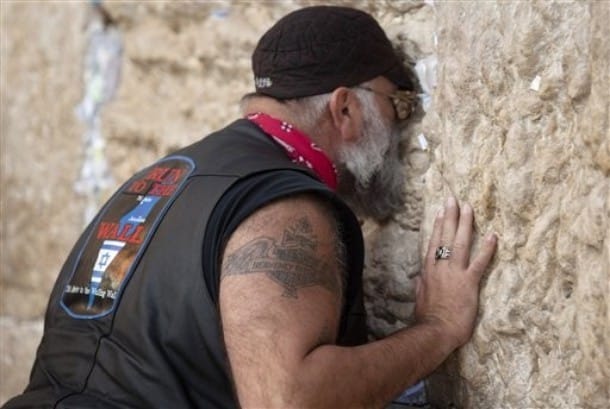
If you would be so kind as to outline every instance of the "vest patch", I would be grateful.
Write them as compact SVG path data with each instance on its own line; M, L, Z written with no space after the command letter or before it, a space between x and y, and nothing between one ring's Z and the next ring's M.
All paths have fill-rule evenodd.
M112 312L123 289L166 211L178 195L185 182L194 169L194 163L188 158L175 156L164 159L135 175L112 197L99 214L94 226L77 259L70 279L65 286L60 303L64 310L74 318L97 318Z

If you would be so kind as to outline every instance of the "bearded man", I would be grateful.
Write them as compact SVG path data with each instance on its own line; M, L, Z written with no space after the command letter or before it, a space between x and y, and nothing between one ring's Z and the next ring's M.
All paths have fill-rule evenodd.
M476 313L479 281L495 250L496 238L489 235L477 256L470 260L473 215L471 207L451 198L436 220L418 288L415 325L381 340L367 344L361 287L364 248L358 221L346 201L363 215L383 222L401 207L402 179L398 154L399 131L410 112L415 87L380 26L369 14L351 8L318 6L295 11L277 22L260 40L252 56L256 90L241 101L245 117L137 173L118 190L79 239L61 271L48 305L44 334L26 391L5 407L108 408L128 407L189 408L310 408L383 407L404 389L426 376L470 338Z

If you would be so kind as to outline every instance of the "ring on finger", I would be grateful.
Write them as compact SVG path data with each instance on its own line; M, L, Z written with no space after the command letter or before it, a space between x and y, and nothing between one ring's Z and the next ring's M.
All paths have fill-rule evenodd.
M452 250L447 246L440 246L436 248L434 257L435 261L443 259L449 259L452 252Z

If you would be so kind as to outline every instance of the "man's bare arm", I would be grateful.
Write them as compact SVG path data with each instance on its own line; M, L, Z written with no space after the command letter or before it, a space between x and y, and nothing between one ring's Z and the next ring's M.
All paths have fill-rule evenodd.
M342 297L342 271L336 226L332 213L314 198L302 196L272 204L257 212L243 223L230 240L224 253L220 294L220 306L226 345L240 404L245 408L303 407L381 407L407 387L433 370L457 347L467 340L472 329L472 322L466 324L466 328L458 328L452 323L455 298L466 295L469 301L478 291L479 270L463 275L474 276L460 285L460 295L451 287L460 277L447 277L454 269L444 260L437 267L430 256L426 262L427 271L418 290L418 324L380 341L357 347L339 347L335 345ZM459 219L459 208L448 206L446 218L438 218L431 244L432 252L440 241L444 224L450 231ZM493 253L493 244L490 240L486 250L472 263L484 269ZM471 213L465 208L461 231L469 234L462 238L468 240L472 225ZM476 311L476 298L474 308L468 304L466 314L473 321L472 310ZM452 299L449 303L437 300L443 297Z

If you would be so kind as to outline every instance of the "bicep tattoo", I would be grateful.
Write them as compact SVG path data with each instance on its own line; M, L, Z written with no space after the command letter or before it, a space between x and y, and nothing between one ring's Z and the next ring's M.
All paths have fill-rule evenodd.
M333 294L340 295L342 283L340 270L342 266L337 266L334 258L325 261L321 254L319 240L314 233L310 220L305 215L290 225L283 231L281 239L269 237L259 237L247 243L226 257L222 270L221 278L233 275L240 275L256 273L263 273L284 288L283 297L298 298L297 289L313 286L322 286Z

